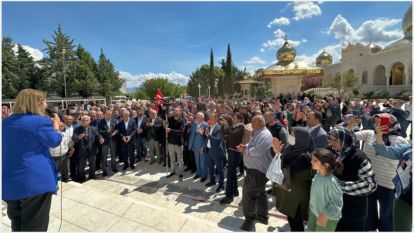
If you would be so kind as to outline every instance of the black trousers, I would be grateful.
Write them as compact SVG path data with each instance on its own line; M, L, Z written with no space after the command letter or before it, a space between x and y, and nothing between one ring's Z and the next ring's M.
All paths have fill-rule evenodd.
M190 171L196 171L196 165L195 161L194 152L192 150L184 149L183 152L183 157L184 163L187 167L188 168L192 170Z
M95 177L96 159L96 153L94 150L93 152L88 149L85 153L81 154L78 154L77 162L78 170L78 179L80 182L84 182L86 179L85 174L86 160L88 160L89 170L89 179L91 179Z
M257 170L253 169L245 169L247 170L242 193L242 203L244 216L246 221L251 222L256 218L264 219L268 219L268 203L267 198L265 192L265 186L268 180L265 175Z
M128 158L129 160L130 166L133 166L135 162L134 153L134 148L135 146L131 138L131 141L127 143L122 143L122 160L124 163L124 167L128 167Z
M6 201L7 205L7 214L11 221L11 225L12 231L26 231L24 232L33 231L42 231L46 232L48 228L49 220L50 206L51 208L52 193L45 193L39 195L27 198L20 200Z
M76 150L69 159L70 163L70 176L73 181L78 181L79 179L79 172L77 163L78 157Z
M227 174L226 193L226 197L233 198L234 196L235 190L237 190L237 167L240 161L241 157L240 153L236 151L230 150L228 150L228 163Z
M302 218L302 214L300 206L299 206L296 211L296 213L294 218L288 216L288 222L290 226L292 232L295 232L304 231L304 223Z

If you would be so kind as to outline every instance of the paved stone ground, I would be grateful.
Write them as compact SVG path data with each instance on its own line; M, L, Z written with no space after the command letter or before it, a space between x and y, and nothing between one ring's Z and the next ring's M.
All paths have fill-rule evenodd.
M178 181L178 177L165 178L166 168L156 164L139 163L134 170L113 174L104 179L98 174L98 180L90 180L82 184L72 182L64 183L57 196L53 197L48 231L58 231L60 223L61 198L61 192L63 188L63 219L60 231L117 231L142 231L207 232L241 231L239 228L244 220L242 210L240 206L241 197L236 197L231 205L220 205L219 200L225 196L224 191L220 193L215 192L216 186L205 188L204 183L191 179L194 175L186 171L183 182ZM275 210L275 198L268 194L269 202L270 216L268 225L255 222L255 231L285 231L289 230L285 217ZM2 231L10 231L10 221L7 216L4 202L2 208ZM243 177L239 178L239 192L242 192ZM270 182L266 185L270 188Z

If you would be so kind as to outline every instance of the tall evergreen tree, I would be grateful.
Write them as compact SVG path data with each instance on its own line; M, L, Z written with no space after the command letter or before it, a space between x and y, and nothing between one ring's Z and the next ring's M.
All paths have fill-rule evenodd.
M121 88L124 81L124 80L120 79L120 77L119 72L115 70L114 66L110 60L106 58L106 57L102 49L101 50L101 51L98 63L98 67L97 78L100 84L99 93L104 96L107 97L112 97L120 93L120 88Z
M76 77L73 76L75 64L75 49L74 40L67 35L63 33L60 25L59 24L52 37L53 41L42 40L48 48L44 49L48 55L48 57L42 60L41 65L45 70L45 74L49 79L49 90L56 90L57 94L63 97L65 94L65 78L66 80L66 91L68 97L71 92L75 90L75 81Z
M18 80L16 84L15 83L17 90L21 90L27 88L35 88L36 81L35 70L36 70L35 63L32 57L29 52L24 49L21 45L18 45L17 52L18 75Z
M210 92L211 96L215 96L216 94L215 85L214 68L214 64L213 51L211 47L210 57L210 61L209 74L209 82Z
M2 40L2 98L15 98L18 92L18 90L15 85L18 81L18 62L13 50L14 44L10 37L3 37Z
M218 95L221 97L225 96L224 95L224 76L222 75L218 77ZM221 62L220 61L222 71L225 71L226 63L224 59L222 59Z
M224 82L224 88L225 94L230 95L232 95L234 90L233 84L233 80L232 67L233 66L232 61L231 55L230 44L228 44L226 60L226 64L224 72L225 73Z
M76 51L77 61L75 65L75 69L74 73L76 78L75 85L76 89L82 97L87 97L92 96L94 92L99 92L99 83L96 77L98 70L97 65L91 54L87 51L79 44Z

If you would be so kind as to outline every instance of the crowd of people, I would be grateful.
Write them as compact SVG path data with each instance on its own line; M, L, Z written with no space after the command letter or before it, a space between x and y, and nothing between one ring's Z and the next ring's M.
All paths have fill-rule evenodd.
M82 183L101 174L105 177L123 170L134 170L136 166L150 166L155 163L169 167L168 179L176 178L181 181L187 176L204 183L206 187L214 187L216 192L225 192L225 197L218 201L223 205L231 203L239 194L237 173L245 175L242 190L242 207L245 220L240 229L247 231L252 229L254 220L268 225L268 205L266 185L269 181L265 175L273 158L281 156L284 179L282 185L273 182L272 194L276 197L276 209L286 215L292 231L310 231L411 231L412 159L411 95L408 102L396 99L380 100L342 99L338 97L328 96L322 99L303 95L281 96L270 99L255 99L247 101L224 100L219 98L203 99L186 99L163 101L135 101L130 104L97 105L92 103L62 109L58 107L52 108L50 128L56 131L52 141L43 135L43 139L48 141L40 144L48 147L63 182L73 181ZM20 196L21 192L11 186L15 179L10 177L14 168L8 163L14 158L6 153L15 143L15 138L24 136L12 133L21 116L31 114L45 115L46 106L41 105L41 110L36 113L26 108L20 108L16 101L12 112L7 106L3 106L3 171L3 193L14 189L6 199L8 204L29 196ZM41 101L45 101L46 95L40 95Z

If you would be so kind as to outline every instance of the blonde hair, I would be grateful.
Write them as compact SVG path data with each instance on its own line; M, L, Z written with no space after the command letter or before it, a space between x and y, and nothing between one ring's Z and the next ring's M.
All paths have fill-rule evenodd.
M15 100L15 103L13 107L13 113L16 114L23 114L30 113L40 115L44 115L45 113L43 108L42 110L40 103L46 99L46 93L42 91L38 90L30 89L22 89L18 94Z

